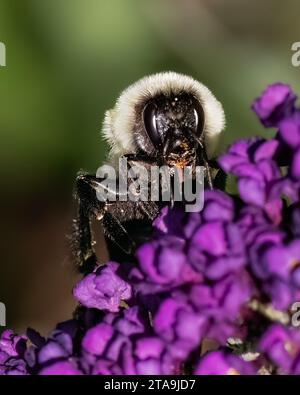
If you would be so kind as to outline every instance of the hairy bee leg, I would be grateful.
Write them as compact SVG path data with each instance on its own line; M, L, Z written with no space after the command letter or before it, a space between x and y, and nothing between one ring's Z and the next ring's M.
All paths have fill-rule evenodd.
M114 194L116 201L108 202L104 200L99 200L101 193L108 193L108 188L101 184L99 179L95 176L86 174L78 176L76 182L76 195L79 203L78 214L75 224L75 240L72 245L75 246L75 256L79 266L90 266L98 261L93 246L93 237L91 229L91 220L94 218L102 222L105 234L118 246L127 254L134 250L135 245L133 241L117 216L118 209L125 203L117 200L121 195L117 190L109 190L109 192Z
M135 242L131 238L126 230L116 216L112 215L114 214L107 213L102 223L105 235L117 246L127 255L132 253L136 247Z
M210 167L208 162L204 159L204 164L206 171L208 184L210 189L213 190L214 188L214 187L212 179Z
M201 140L197 140L202 149L202 158L206 172L208 184L209 187L212 191L214 188L213 181L211 173L211 170L209 162L205 148L204 144Z
M85 175L79 175L76 180L75 195L78 201L78 206L77 217L74 222L74 228L72 245L73 247L73 254L79 267L84 271L91 269L96 265L97 259L93 246L93 236L91 228L91 222L92 218L96 213L98 217L104 215L104 204L100 205L100 203L97 199L92 184L92 180L93 176Z
M210 169L217 170L217 172L214 178L213 183L214 188L217 189L224 191L226 190L227 182L228 175L224 172L224 170L220 167L216 158L213 158L208 161Z
M90 223L91 219L89 214L83 204L79 202L78 212L77 217L74 221L73 225L72 244L72 252L75 259L76 263L80 270L84 272L92 270L95 266L97 261L96 255L93 248L93 237Z

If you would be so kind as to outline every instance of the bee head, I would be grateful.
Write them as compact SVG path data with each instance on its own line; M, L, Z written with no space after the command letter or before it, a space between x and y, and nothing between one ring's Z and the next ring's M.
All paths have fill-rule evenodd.
M191 164L195 158L198 146L197 139L201 139L205 122L203 109L201 105L193 95L185 92L176 94L172 93L168 95L161 94L149 100L145 105L143 109L143 125L148 137L152 144L152 155L155 155L168 165L175 165L181 167ZM145 148L142 143L141 150ZM137 139L139 145L141 139ZM151 150L150 146L146 148Z
M103 132L111 148L109 160L114 163L121 155L141 153L161 159L163 163L183 167L192 163L199 148L199 142L203 141L208 156L212 156L215 152L217 140L224 127L225 121L223 108L206 86L189 77L172 72L168 72L146 77L126 89L119 98L114 109L107 112L105 118Z

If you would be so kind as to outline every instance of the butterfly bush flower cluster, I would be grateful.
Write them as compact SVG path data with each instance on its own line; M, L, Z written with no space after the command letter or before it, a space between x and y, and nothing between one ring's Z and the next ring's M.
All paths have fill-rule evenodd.
M7 330L2 333L0 340L0 374L185 374L300 374L300 331L291 325L291 305L300 299L300 110L296 105L297 97L288 85L278 83L269 86L253 104L253 110L266 128L275 128L274 138L258 137L236 141L219 159L219 164L225 173L236 180L238 193L234 195L220 190L205 190L204 209L198 213L187 213L180 207L171 208L165 207L153 224L154 234L150 240L138 248L132 262L107 262L85 276L75 287L73 293L79 305L72 320L59 324L46 339L30 328L25 336L20 337ZM209 340L211 347L203 347Z

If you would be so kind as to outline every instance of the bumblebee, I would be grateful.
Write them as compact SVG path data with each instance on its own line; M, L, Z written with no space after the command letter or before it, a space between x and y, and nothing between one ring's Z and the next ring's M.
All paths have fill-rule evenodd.
M126 158L129 167L140 165L149 168L153 165L183 168L187 166L203 166L205 170L205 179L208 187L213 189L214 183L212 172L213 160L221 133L225 126L225 118L222 105L205 85L188 76L172 72L164 72L142 78L122 92L113 109L106 111L102 133L110 148L106 162L117 168L119 159ZM143 201L125 201L120 198L121 193L117 188L114 192L115 197L114 201L104 201L98 198L96 191L101 183L97 176L81 173L76 179L75 194L78 204L78 213L74 223L74 244L76 260L83 269L93 267L97 260L93 247L94 243L91 227L93 217L101 222L107 242L110 259L129 259L135 247L149 237L152 222L158 214L163 202Z

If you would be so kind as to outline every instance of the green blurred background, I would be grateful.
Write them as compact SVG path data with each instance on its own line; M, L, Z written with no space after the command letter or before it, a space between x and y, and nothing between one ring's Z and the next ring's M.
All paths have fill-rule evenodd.
M299 93L300 69L291 65L291 44L300 40L300 1L271 0L76 0L0 0L0 41L5 43L7 51L7 67L0 67L0 175L1 179L0 300L7 306L7 325L22 332L29 324L45 333L59 320L70 317L74 305L70 291L78 276L70 261L65 237L70 226L72 215L72 188L76 172L82 168L94 173L108 151L100 136L101 124L105 110L112 106L120 91L144 75L165 70L172 70L188 74L208 85L224 105L227 116L227 126L223 143L227 146L234 138L262 133L262 129L249 108L251 102L268 83L280 80L291 83Z

